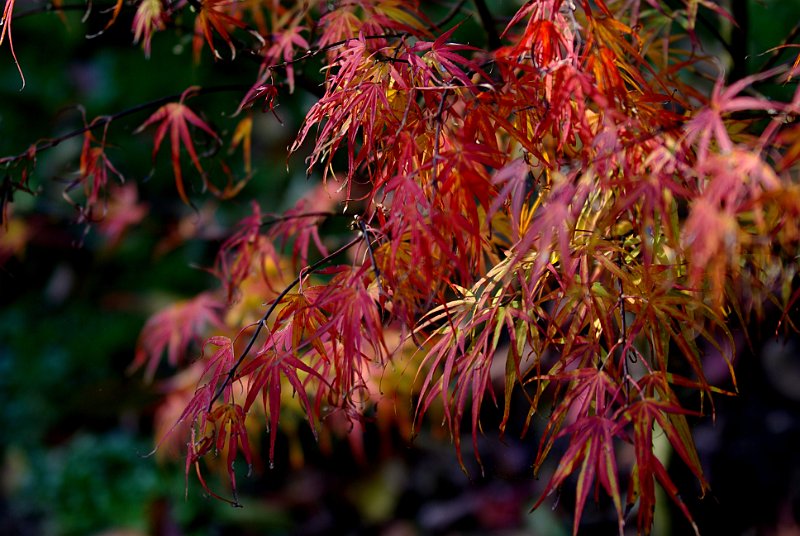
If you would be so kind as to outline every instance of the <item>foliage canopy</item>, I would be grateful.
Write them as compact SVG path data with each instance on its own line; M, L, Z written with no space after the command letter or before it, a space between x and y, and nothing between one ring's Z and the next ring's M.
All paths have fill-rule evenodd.
M734 28L732 16L712 1L530 0L501 21L482 1L441 3L429 8L414 0L281 1L141 0L131 6L116 0L101 31L119 26L132 7L131 36L149 57L153 41L188 32L195 61L227 62L240 55L252 59L253 86L197 87L110 115L83 118L84 127L0 159L5 174L0 191L3 213L0 261L23 250L28 231L24 213L11 211L18 196L37 194L32 182L39 154L72 137L82 137L82 148L63 198L75 207L78 222L100 226L114 242L148 216L109 155L107 136L124 116L145 112L134 135L152 135L153 161L167 141L175 191L186 206L209 194L225 201L238 195L252 176L254 123L280 121L279 104L297 91L315 96L288 151L306 156L307 174L322 183L281 215L264 214L258 201L222 243L211 271L221 285L153 315L142 331L133 366L153 379L165 354L177 372L159 416L159 445L189 439L186 463L210 493L202 469L204 460L228 473L236 505L235 459L241 455L252 466L262 428L269 430L269 458L275 457L277 428L306 420L314 434L358 434L366 413L412 434L428 413L440 414L462 459L462 427L467 427L478 462L482 406L489 401L502 407L501 434L514 413L527 415L523 435L536 417L546 422L535 456L536 471L563 437L565 449L540 501L569 481L576 486L575 533L591 489L610 495L621 534L628 509L636 506L638 530L647 534L653 523L657 484L692 519L654 446L654 433L663 434L706 492L707 486L691 434L690 418L713 412L713 397L735 392L733 325L762 317L766 306L783 310L782 327L793 327L788 314L800 297L796 281L800 226L800 92L796 80L800 56L781 65L778 48L761 71L732 81L705 51L700 20ZM226 115L231 128L218 129L202 111L202 95L237 90L242 101ZM731 382L713 386L704 372L705 355L718 354L727 361ZM0 44L12 45L13 0L6 0ZM758 89L767 81L783 84L786 100L767 99ZM330 223L345 216L350 228L330 233ZM622 450L633 454L630 467L619 464Z

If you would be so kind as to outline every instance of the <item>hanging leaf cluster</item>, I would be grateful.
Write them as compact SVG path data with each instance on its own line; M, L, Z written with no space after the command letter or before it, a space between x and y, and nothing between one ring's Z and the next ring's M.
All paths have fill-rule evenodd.
M238 453L254 464L252 435L266 428L272 460L279 428L296 429L305 419L315 435L359 431L369 410L408 433L422 428L429 413L441 414L461 462L464 437L480 462L481 409L489 402L503 408L500 432L506 432L513 415L524 415L526 434L537 420L544 430L531 457L537 472L561 443L561 457L540 501L570 481L576 486L575 533L591 490L610 496L622 535L628 510L635 505L638 531L648 533L653 524L657 485L692 520L662 460L654 454L654 433L662 434L705 492L708 488L691 433L692 421L713 412L714 397L736 392L733 325L759 317L767 304L783 309L785 326L800 296L797 284L800 209L797 60L733 82L710 73L697 32L698 16L730 18L716 3L704 1L529 0L500 26L480 9L465 23L472 4L452 1L452 13L440 13L415 0L141 2L135 6L132 37L149 55L152 42L175 28L175 20L194 20L193 51L197 60L256 56L252 89L242 88L238 113L245 113L229 141L198 112L203 89L195 88L157 104L135 133L154 132L153 158L168 135L173 178L179 199L191 205L188 174L223 200L238 193L244 182L216 188L204 160L223 159L243 149L247 175L258 181L250 159L253 119L276 121L275 109L294 92L309 91L315 96L288 152L308 151L307 174L323 183L283 215L263 215L258 202L223 244L211 269L221 286L159 313L144 328L134 364L153 377L165 352L171 366L183 366L192 351L202 365L188 368L197 387L177 382L174 395L184 409L167 413L181 424L161 422L167 441L188 442L187 472L194 467L204 487L203 462L219 456L237 501L233 465ZM113 129L114 116L87 124L77 179L91 205L119 172L106 157L104 136L89 133L98 125ZM726 358L731 378L723 385L712 385L703 366L709 352ZM794 96L783 102L765 99L755 88L766 80L786 85ZM36 145L24 153L0 160L11 171L27 169L46 146ZM322 224L345 213L352 221L350 237L325 235ZM0 43L11 35L12 0L7 0ZM482 22L484 37L467 41L465 27ZM406 401L390 411L381 410L392 396ZM624 450L634 462L625 470L617 460Z

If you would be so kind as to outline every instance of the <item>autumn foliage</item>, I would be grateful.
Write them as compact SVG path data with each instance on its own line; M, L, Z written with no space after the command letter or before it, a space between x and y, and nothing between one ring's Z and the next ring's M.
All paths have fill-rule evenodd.
M524 435L537 419L546 424L531 457L535 473L554 450L563 454L537 506L562 485L575 485L574 531L578 532L586 500L602 490L613 502L620 533L633 507L639 532L648 533L653 523L657 485L692 519L662 460L654 454L654 435L664 435L676 455L696 477L702 494L708 488L691 434L691 420L713 415L715 397L736 394L733 331L773 308L784 312L779 328L793 327L788 314L800 299L796 278L800 243L800 93L796 60L735 81L702 48L697 14L726 21L731 17L712 1L530 0L506 20L492 19L483 2L451 2L447 9L411 0L305 1L136 1L131 38L149 55L152 42L189 25L196 61L227 61L239 54L254 57L252 87L239 90L242 104L229 112L233 135L221 134L202 116L199 86L150 104L133 134L152 137L153 158L168 144L173 177L176 194L186 205L201 195L231 199L256 172L249 163L254 121L280 122L279 103L303 91L315 96L288 152L306 155L307 175L321 184L284 214L265 214L254 199L251 212L223 242L212 267L220 286L157 313L143 328L133 367L152 379L165 356L176 374L159 417L159 448L189 443L185 466L206 486L205 463L228 473L233 493L207 490L237 503L234 460L256 465L258 436L267 430L270 462L275 453L277 430L309 426L315 436L350 435L355 449L366 412L408 434L443 421L462 460L462 438L471 438L470 455L480 460L481 408L488 403L502 408L501 434L514 414L525 415ZM123 178L106 153L105 139L120 114L86 119L77 176L64 193L84 222L102 222ZM38 154L58 143L47 139L0 161L12 179L2 189L5 242L17 222L7 209L14 197L25 194ZM722 386L710 383L703 368L708 354L727 360L730 377ZM792 97L783 102L763 98L755 87L766 80L784 85ZM483 34L469 39L459 31L469 15L482 22ZM11 38L12 0L7 0L0 43ZM326 234L323 225L345 217L350 230ZM243 159L247 177L237 177L226 160Z

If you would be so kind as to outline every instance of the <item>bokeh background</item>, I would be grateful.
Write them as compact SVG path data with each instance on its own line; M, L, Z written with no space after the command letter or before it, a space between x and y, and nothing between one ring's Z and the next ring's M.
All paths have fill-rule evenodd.
M42 535L405 534L571 534L571 498L568 488L529 515L553 467L544 467L542 481L531 478L541 418L525 438L518 437L526 415L517 415L503 440L497 437L498 411L487 404L483 417L485 434L479 442L485 470L483 476L469 451L464 452L469 474L462 473L447 435L433 422L410 443L399 433L387 440L373 424L366 424L364 456L360 457L343 438L322 449L301 432L305 464L293 468L285 437L279 438L275 469L264 468L240 482L242 510L206 497L192 473L186 480L182 460L153 455L154 415L163 397L165 368L151 384L129 369L140 330L149 316L171 302L218 285L207 271L223 238L255 199L265 211L279 211L291 205L319 179L306 177L301 154L286 161L286 148L314 97L300 88L294 95L280 94L280 124L270 113L256 116L253 155L254 175L237 199L221 202L195 188L196 210L179 203L166 154L151 161L151 137L132 134L147 112L117 121L109 132L109 156L126 179L123 205L109 207L108 220L86 225L63 197L77 166L81 138L71 139L40 155L29 184L38 195L15 194L11 225L0 238L0 489L0 535ZM54 137L82 126L81 107L89 119L182 91L191 85L250 87L259 64L251 58L194 64L191 57L191 25L171 36L156 35L149 60L130 42L131 9L125 9L114 27L92 40L83 36L101 29L108 16L98 1L84 23L82 3L68 4L62 15L46 11L44 3L17 0L13 37L28 84L23 92L7 47L0 49L0 156L19 153L37 139ZM750 344L741 335L737 361L740 396L716 399L716 417L696 421L695 438L713 492L700 500L690 474L676 462L669 467L704 534L800 535L800 344L797 337L774 337L775 311L769 321L749 327ZM798 29L800 3L781 0L730 0L747 22L738 28L708 19L699 31L735 77L758 70L773 57L768 51ZM191 101L224 134L243 94L242 89L200 96ZM613 534L616 527L607 503L589 504L584 515L585 534ZM687 534L690 526L662 499L654 534ZM728 380L712 359L708 375L723 383ZM780 99L786 87L760 86L758 90ZM479 34L474 20L467 20L460 32ZM510 13L514 2L497 3L498 15ZM16 176L19 170L0 170L0 182ZM725 49L714 42L719 36L736 44ZM14 214L26 216L25 228L14 222ZM211 476L211 487L224 487L223 481Z

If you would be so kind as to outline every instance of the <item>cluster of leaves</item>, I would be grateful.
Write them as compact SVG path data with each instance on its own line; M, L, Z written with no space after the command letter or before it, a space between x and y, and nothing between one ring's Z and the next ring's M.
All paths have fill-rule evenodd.
M592 486L611 496L621 534L627 509L637 505L638 529L646 534L653 523L657 484L691 518L653 445L654 433L662 433L705 491L707 487L687 419L713 408L713 395L734 391L732 318L744 324L771 302L787 312L800 298L796 283L800 209L797 60L727 85L723 76L708 76L710 61L699 52L695 25L700 7L715 17L729 16L712 2L531 0L519 8L500 33L482 1L475 3L487 37L485 49L456 42L458 17L469 9L460 1L438 22L414 0L281 1L139 1L133 21L134 40L149 54L156 36L193 17L195 58L207 47L216 59L247 52L261 64L237 111L245 115L227 142L186 103L201 87L149 104L155 110L136 132L155 126L154 157L168 133L177 194L187 205L183 152L211 192L226 199L242 188L223 162L224 189L213 185L202 163L222 145L244 148L247 173L254 107L270 110L299 84L316 94L290 152L309 150L308 174L320 171L324 185L281 216L263 216L258 205L222 245L213 270L223 285L153 316L142 333L135 363L152 377L166 349L171 365L183 365L193 343L207 335L201 357L177 378L161 425L165 434L189 434L187 472L194 466L202 483L201 460L219 455L237 496L233 463L240 451L250 465L261 414L270 433L269 457L274 455L277 428L306 418L316 435L322 418L358 432L364 413L392 395L416 399L415 425L438 404L461 460L462 425L470 429L476 457L482 403L503 400L502 433L514 411L526 413L529 426L544 400L554 400L534 461L538 469L562 437L567 446L540 502L572 477L576 483L575 532ZM83 219L104 199L110 179L120 174L105 154L105 131L130 111L93 120L76 134L85 136L76 185L84 187ZM0 160L18 179L4 183L3 206L26 185L38 152L58 144L58 139L36 143L23 153ZM730 366L731 386L711 386L704 373L703 355L721 353ZM354 213L351 240L320 235L320 225L344 211ZM794 89L786 103L763 99L752 86L774 78ZM298 67L322 62L323 84L315 87ZM9 33L13 0L7 0L1 41ZM620 468L617 455L624 448L632 453L632 466ZM212 148L203 154L194 147L200 138ZM515 408L512 395L519 392L526 404ZM379 420L397 418L393 412L378 411ZM382 382L388 371L403 379Z

